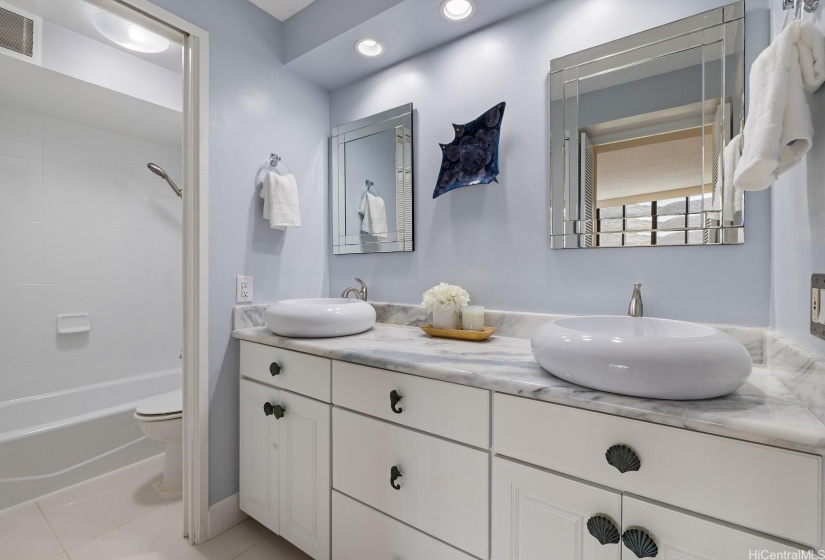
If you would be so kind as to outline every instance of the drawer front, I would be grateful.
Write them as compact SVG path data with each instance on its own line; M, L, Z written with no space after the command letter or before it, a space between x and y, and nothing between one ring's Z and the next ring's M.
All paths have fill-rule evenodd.
M658 549L658 558L664 559L717 560L721 559L742 560L750 558L800 558L807 557L799 554L802 549L781 543L768 538L670 508L631 497L626 495L623 500L623 513L622 517L625 529L639 529L647 535ZM638 556L627 545L622 544L622 560L638 560Z
M488 518L489 454L339 409L333 410L333 487L343 493L480 558L486 558L488 546ZM397 468L401 476L392 478L393 467Z
M337 492L333 492L332 502L333 516L332 555L335 560L398 559L413 560L475 560L470 556Z
M400 424L483 448L488 449L490 444L490 395L489 391L378 369L335 361L333 365L333 403L337 405Z
M506 395L494 396L494 452L553 470L660 501L749 528L812 546L820 544L821 459L817 456L678 429ZM639 470L622 473L607 462L605 455L608 449L618 444L626 445L641 459Z
M331 362L327 359L246 341L241 341L240 372L242 376L270 385L308 396L326 402L330 402L331 390Z

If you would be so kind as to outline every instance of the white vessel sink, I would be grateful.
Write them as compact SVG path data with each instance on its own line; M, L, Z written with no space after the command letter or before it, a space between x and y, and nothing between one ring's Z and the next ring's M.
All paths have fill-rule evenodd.
M323 338L349 336L369 330L376 322L376 312L370 304L363 301L339 298L316 298L314 299L300 299L284 300L267 307L264 316L266 326L274 333L281 336L309 338Z
M749 353L738 340L712 327L673 320L616 316L593 316L558 319L539 327L532 340L532 351L539 364L550 373L569 382L593 389L632 396L678 400L703 399L722 396L734 391L743 384L752 371L753 364Z

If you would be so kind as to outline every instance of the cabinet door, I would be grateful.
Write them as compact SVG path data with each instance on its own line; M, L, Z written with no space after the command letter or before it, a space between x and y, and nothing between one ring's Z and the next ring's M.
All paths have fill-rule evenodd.
M784 558L783 553L809 549L794 548L767 538L732 526L625 495L623 502L623 524L626 530L638 530L637 536L656 547L646 554L640 551L641 556L630 549L626 544L622 544L622 560L637 560L641 557L654 557L658 560L741 560L749 558Z
M279 473L281 466L279 440L279 427L273 415L266 415L264 408L266 404L278 405L281 392L275 389L246 380L241 380L240 385L240 509L245 512L275 533L279 533L279 518L280 514L279 501Z
M621 493L590 485L582 482L496 457L493 462L492 542L493 560L620 560L621 555L620 545L617 540L621 525ZM602 544L588 531L588 521L592 519L591 524L598 524L612 530L612 539L601 537L607 544Z
M292 393L282 392L279 401L285 409L284 417L278 421L280 431L280 535L316 560L328 560L330 556L330 406Z

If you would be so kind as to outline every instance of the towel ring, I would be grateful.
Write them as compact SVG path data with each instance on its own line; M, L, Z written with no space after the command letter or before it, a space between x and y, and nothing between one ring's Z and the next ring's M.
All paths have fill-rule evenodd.
M365 182L365 192L369 192L371 188L373 191L374 189L375 195L380 197L380 193L376 187L375 186L373 181L367 179Z
M290 170L282 160L280 156L274 153L271 153L269 158L265 161L264 167L270 167L274 169L279 171L283 171L282 167L286 169L286 174L291 174Z

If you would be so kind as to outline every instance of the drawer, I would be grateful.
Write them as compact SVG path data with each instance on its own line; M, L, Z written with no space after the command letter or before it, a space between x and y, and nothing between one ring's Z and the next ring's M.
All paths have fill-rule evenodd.
M416 528L480 558L486 558L488 545L489 454L484 452L436 438L340 409L333 408L333 488ZM398 468L402 476L396 480L397 489L391 486L392 467Z
M639 529L648 535L658 549L658 558L669 559L712 560L723 559L744 560L750 558L803 558L799 551L806 550L786 544L721 523L629 496L623 498L623 511L622 518L625 529L632 528ZM637 560L637 556L626 546L622 544L622 558L628 560ZM815 551L810 558L817 558Z
M332 553L334 560L400 559L411 560L474 560L474 558L458 550L337 492L333 492L332 503L333 516Z
M386 420L486 449L490 446L490 391L378 369L336 361L333 365L333 404L344 407ZM398 398L394 409L392 396Z
M241 340L240 372L242 376L259 381L266 384L311 397L326 402L330 402L331 390L331 362L327 359Z
M756 444L505 395L496 394L494 398L494 449L496 453L538 465L556 471L656 500L745 527L816 547L820 542L822 481L820 457ZM617 443L629 447L638 455L641 465L638 471L620 472L606 461L605 452Z

